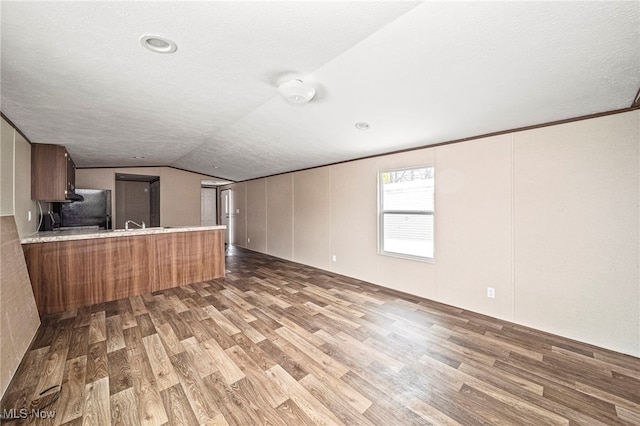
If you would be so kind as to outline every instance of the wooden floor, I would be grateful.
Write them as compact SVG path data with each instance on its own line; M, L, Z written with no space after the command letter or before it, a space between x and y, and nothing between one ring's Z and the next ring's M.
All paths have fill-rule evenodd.
M227 255L227 278L130 298L46 317L0 406L4 416L23 416L5 424L131 425L142 424L163 425L228 424L232 425L287 424L363 425L478 424L539 425L562 424L640 424L640 359L634 358L382 288L345 277L233 247Z

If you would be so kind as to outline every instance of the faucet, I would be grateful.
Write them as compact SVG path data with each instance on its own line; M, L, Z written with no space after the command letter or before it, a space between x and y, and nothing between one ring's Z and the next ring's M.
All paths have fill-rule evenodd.
M142 221L142 224L138 224L138 223L132 220L127 220L125 223L125 230L129 231L129 224L133 224L137 226L142 229L146 229L146 225L144 221Z

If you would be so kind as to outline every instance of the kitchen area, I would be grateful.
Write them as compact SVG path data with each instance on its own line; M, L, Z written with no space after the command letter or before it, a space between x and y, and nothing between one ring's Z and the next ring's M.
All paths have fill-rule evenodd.
M166 167L76 169L70 154L61 145L31 144L31 197L42 211L38 218L38 231L20 238L39 314L48 314L221 277L225 275L224 256L225 225L200 226L200 182L202 175Z

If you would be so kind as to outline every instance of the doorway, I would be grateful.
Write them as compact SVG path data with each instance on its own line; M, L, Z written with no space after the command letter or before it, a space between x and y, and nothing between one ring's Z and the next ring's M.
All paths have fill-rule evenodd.
M160 180L159 176L138 175L130 174L117 173L115 179L115 202L116 206L115 211L116 215L115 224L115 228L120 229L124 229L126 220L132 220L139 224L145 223L147 227L156 227L160 226Z
M221 191L222 206L221 219L221 223L226 226L225 239L225 244L229 245L232 240L233 242L233 193L231 189L226 189Z
M207 187L203 186L201 189L201 226L212 226L217 225L217 188L213 187Z

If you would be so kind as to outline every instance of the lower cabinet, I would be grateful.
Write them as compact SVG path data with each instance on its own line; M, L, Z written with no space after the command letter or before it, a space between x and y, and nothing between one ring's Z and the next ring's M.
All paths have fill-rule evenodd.
M223 277L225 273L224 252L224 230L209 230L92 239L23 244L23 249L39 314L48 314L188 284Z

